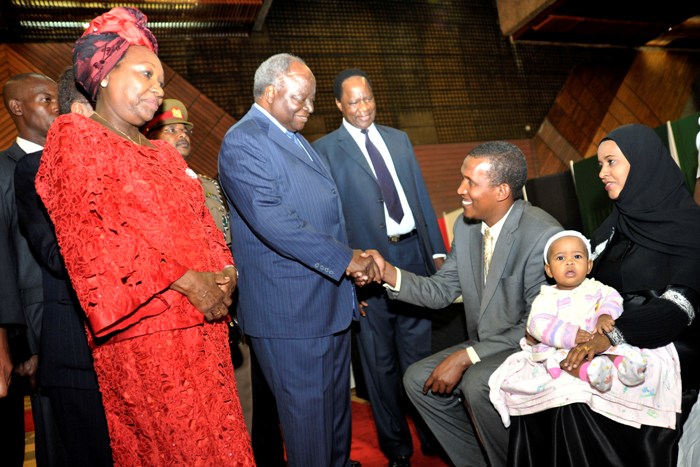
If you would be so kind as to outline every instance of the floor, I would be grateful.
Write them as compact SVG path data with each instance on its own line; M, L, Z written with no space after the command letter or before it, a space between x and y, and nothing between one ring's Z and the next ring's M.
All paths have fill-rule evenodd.
M361 414L364 427L356 425L353 431L352 454L358 460L362 461L363 467L382 467L386 464L386 460L379 450L376 438L376 431L371 420L371 414L367 401L356 396L353 389L353 395L352 399L354 404L353 417L354 422L358 422L357 417ZM34 431L28 431L25 436L25 459L23 467L36 467L35 448L35 436ZM441 467L449 465L437 457L425 458L418 449L412 460L415 467ZM30 414L31 408L30 400L27 396L25 400L25 413ZM417 441L414 425L409 421L415 444ZM360 406L366 406L366 410L358 411L359 415L355 409ZM28 422L32 423L30 418Z
M36 467L35 450L35 438L34 431L30 431L25 434L25 460L23 466L26 467ZM29 397L26 397L24 403L25 413L29 413L31 409L31 405Z

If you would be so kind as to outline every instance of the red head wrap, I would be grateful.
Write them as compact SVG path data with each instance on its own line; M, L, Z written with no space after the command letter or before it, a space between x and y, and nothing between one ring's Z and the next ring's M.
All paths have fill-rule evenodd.
M114 67L123 56L130 45L145 46L157 54L158 46L155 37L146 26L147 18L142 12L134 8L126 7L117 7L92 20L83 35L76 41L73 52L74 72L76 81L81 84L94 101L101 81Z

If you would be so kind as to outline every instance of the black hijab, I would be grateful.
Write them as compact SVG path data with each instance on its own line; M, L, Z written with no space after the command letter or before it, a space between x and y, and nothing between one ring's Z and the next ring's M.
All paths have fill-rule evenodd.
M686 187L682 173L666 148L654 130L646 126L638 124L628 124L620 127L610 132L601 142L611 140L615 142L630 164L630 170L623 188L615 201L611 214L596 231L592 238L595 245L608 239L613 227L619 230L633 242L652 250L671 255L691 258L700 259L700 207L694 201Z

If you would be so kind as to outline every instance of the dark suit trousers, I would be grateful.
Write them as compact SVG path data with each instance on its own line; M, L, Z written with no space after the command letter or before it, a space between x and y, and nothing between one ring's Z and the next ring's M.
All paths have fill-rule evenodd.
M280 428L279 417L274 396L263 374L252 347L250 347L251 367L251 376L253 407L251 438L254 455L257 465L267 467L283 467L287 465L284 455L284 444Z
M348 467L351 436L350 383L350 328L337 334L315 338L288 339L251 337L251 345L265 377L275 397L286 448L289 467Z
M22 467L24 459L25 443L24 406L24 389L20 383L24 383L20 377L13 375L13 379L10 385L8 395L0 400L0 456L2 459L2 465L9 467Z
M366 317L361 317L356 335L363 373L382 451L389 458L400 456L411 456L413 451L411 434L406 419L406 411L413 409L406 399L402 383L403 374L409 366L431 354L431 322L429 318L430 310L405 303L388 299L382 286L371 285L367 292L373 295L365 300L368 304ZM417 235L390 245L387 260L401 268L422 275L427 274ZM423 445L430 435L417 413L412 412ZM362 300L365 291L361 289L357 291Z
M101 394L98 389L89 389L57 388L46 388L42 391L48 395L61 439L66 452L66 467L112 467L112 456L106 419L102 402Z

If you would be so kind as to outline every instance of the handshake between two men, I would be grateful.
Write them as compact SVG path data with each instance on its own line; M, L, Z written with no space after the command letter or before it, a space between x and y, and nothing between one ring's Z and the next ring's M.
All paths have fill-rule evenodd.
M395 286L396 276L396 268L385 260L377 250L369 249L364 251L360 250L353 250L353 256L346 270L346 274L353 279L357 286L364 286L371 282L382 283L382 281L387 283L391 286Z

